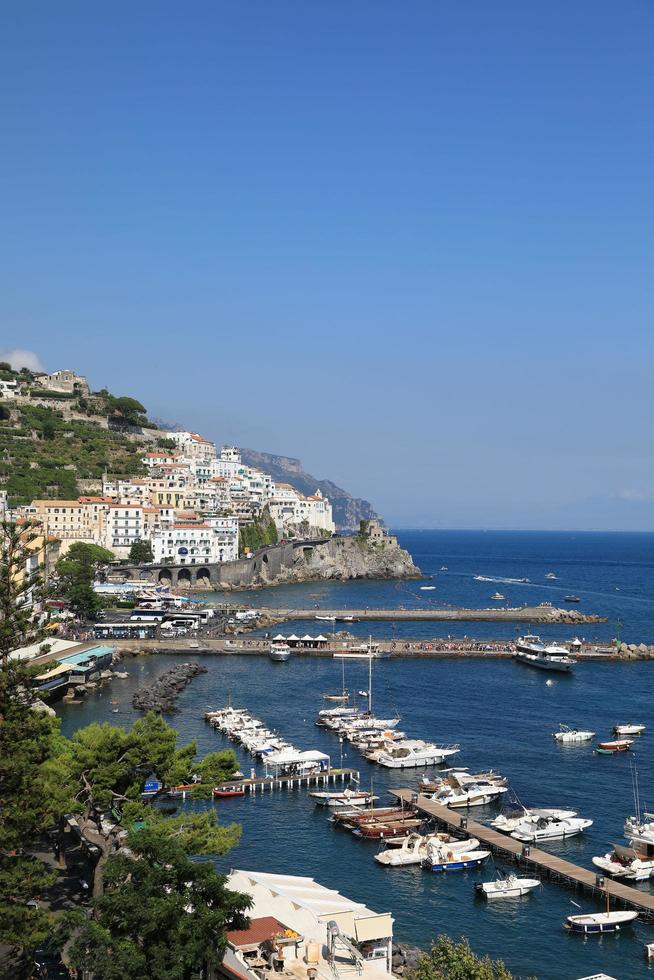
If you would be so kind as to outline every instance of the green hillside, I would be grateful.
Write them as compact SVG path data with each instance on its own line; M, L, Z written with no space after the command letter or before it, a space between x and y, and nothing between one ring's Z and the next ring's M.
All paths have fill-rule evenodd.
M145 408L136 399L115 397L105 390L85 396L54 393L34 386L34 377L29 371L13 372L6 363L0 363L0 380L18 380L20 387L20 397L6 396L0 398L0 488L7 491L10 506L25 504L36 498L74 498L80 494L79 480L94 480L100 486L103 473L130 476L143 472L141 461L145 445L165 445L169 443L163 436L157 437L155 425L147 419Z

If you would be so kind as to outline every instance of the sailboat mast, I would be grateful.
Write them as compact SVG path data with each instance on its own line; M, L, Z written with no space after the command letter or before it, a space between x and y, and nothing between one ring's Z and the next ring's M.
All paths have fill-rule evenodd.
M372 716L372 657L371 636L369 642L368 654L369 664L368 693L368 712L369 716Z

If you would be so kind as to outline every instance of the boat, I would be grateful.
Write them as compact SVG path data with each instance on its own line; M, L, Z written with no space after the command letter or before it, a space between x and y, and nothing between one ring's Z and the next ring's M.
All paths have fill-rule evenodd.
M569 809L555 808L531 808L521 807L513 810L508 810L499 814L495 819L490 822L490 826L505 833L510 833L523 822L526 817L565 819L573 818L577 816L577 811Z
M442 571L448 571L448 566L443 565L440 569Z
M518 638L514 658L518 662L541 669L563 672L569 672L575 661L568 655L569 651L564 647L553 644L545 645L538 636L533 634L526 634Z
M529 843L536 843L541 841L566 839L582 832L593 824L592 820L576 817L562 817L542 816L535 814L525 817L511 832L510 837Z
M602 856L592 858L593 864L604 872L612 876L634 881L641 881L649 879L654 873L654 859L649 858L633 847L627 847L620 845L614 845L614 850Z
M496 592L492 595L491 595L490 599L496 601L501 601L505 600L506 597L500 593Z
M439 765L447 758L460 752L460 745L439 745L419 740L407 740L393 743L383 750L377 753L374 761L387 768L412 768L430 765Z
M571 744L587 742L594 737L596 733L590 731L574 729L564 724L560 724L560 731L552 734L555 740L560 744Z
M465 851L454 851L447 845L438 845L430 844L427 849L427 855L423 860L423 866L429 868L435 872L443 872L461 870L478 867L484 864L490 856L492 852L476 849Z
M646 726L643 724L625 724L621 725L615 725L613 728L613 733L618 736L630 736L641 735L646 730Z
M228 786L222 787L215 787L212 792L213 797L217 799L240 797L245 796L245 789L241 786Z
M573 595L567 595L563 597L563 601L567 603L580 603L581 601L580 597Z
M349 692L345 686L345 661L342 659L342 689L340 694L323 694L323 699L336 702L345 702L349 700Z
M624 926L634 921L638 916L639 912L627 910L623 911L614 911L568 916L565 927L574 932L586 934L594 934L619 931Z
M629 751L634 740L626 738L622 738L599 743L595 751L600 754L614 754L620 752Z
M427 855L428 845L433 842L445 846L454 853L461 851L471 851L479 848L479 841L473 837L466 840L458 840L445 833L435 833L424 836L413 832L402 843L400 847L387 846L384 850L374 856L376 861L384 866L397 867L421 864Z
M545 579L550 580L555 580L558 578L556 574L552 572L549 572L544 575Z
M365 806L379 798L374 796L369 792L364 790L358 791L347 788L341 791L320 791L310 792L309 796L321 805L334 806Z
M315 620L320 621L331 622L335 622L337 617L328 615L326 616L315 615Z
M479 882L475 884L475 890L487 899L517 897L527 894L540 886L541 882L537 879L523 878L513 875L508 875L489 882Z
M464 808L486 805L508 791L507 787L498 785L488 782L484 784L471 783L461 786L455 782L440 790L431 797L434 801L453 809Z
M353 829L353 833L357 836L370 839L382 839L386 837L394 837L404 835L409 831L414 831L423 824L423 818L408 816L394 821L388 820L364 822L357 827Z
M436 586L421 586L420 589L422 591L432 591L436 590Z
M291 648L286 643L276 642L278 643L273 642L270 647L269 652L269 659L275 662L288 662L291 654Z

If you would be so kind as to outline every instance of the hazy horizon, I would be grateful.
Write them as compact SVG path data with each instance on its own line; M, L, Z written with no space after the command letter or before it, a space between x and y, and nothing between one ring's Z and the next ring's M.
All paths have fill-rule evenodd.
M97 8L71 0L61 7L14 7L0 38L5 145L0 164L5 234L1 238L0 348L32 352L50 370L73 366L98 387L140 398L152 415L199 431L217 441L300 458L306 470L371 501L390 526L654 531L654 459L652 437L654 134L647 123L654 98L654 7L632 0L470 3L362 1L353 6L199 0L190 11L166 0Z

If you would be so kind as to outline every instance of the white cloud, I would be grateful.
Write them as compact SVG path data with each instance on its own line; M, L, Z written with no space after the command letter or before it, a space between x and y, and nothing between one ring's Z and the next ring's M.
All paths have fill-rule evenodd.
M0 348L0 361L5 361L9 363L15 371L25 367L32 371L41 372L45 370L40 358L35 352L22 349L12 349Z
M618 497L623 500L634 502L649 502L654 501L654 488L644 488L642 489L623 489L618 493Z

